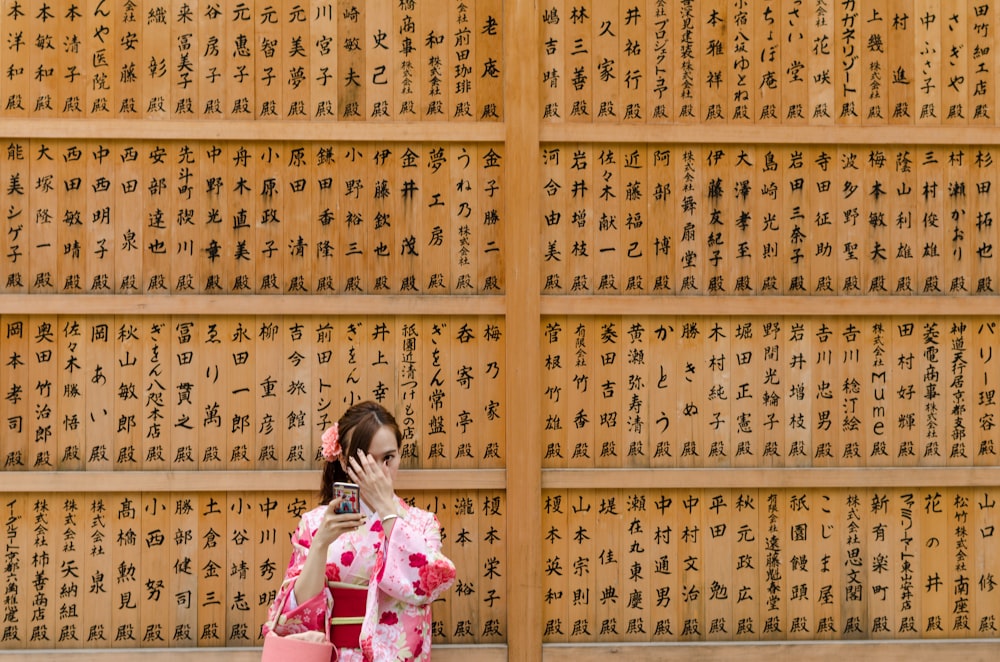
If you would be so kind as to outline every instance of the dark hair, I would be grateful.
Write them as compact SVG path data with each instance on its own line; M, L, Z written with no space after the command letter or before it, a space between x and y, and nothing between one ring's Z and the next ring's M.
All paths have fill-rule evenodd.
M397 450L402 446L402 433L393 415L381 405L372 401L365 401L356 404L347 409L338 421L340 440L344 458L357 457L360 452L368 452L373 438L381 428L386 427L390 429L396 438ZM321 506L327 504L333 499L333 483L338 482L352 482L338 459L326 462L323 471L319 497Z

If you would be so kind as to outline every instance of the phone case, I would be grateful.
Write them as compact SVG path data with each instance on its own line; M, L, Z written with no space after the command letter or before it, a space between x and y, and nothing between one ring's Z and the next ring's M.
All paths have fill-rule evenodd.
M334 499L340 498L342 501L337 509L337 513L355 513L360 512L359 486L349 483L335 483L333 493Z

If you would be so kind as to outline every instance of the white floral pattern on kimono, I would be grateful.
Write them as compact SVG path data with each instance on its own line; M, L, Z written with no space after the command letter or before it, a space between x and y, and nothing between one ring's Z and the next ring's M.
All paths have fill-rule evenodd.
M361 632L361 649L339 649L339 662L390 662L427 661L431 660L431 603L453 584L456 574L454 564L441 553L440 524L434 514L407 505L399 499L400 517L394 520L387 545L381 521L373 514L359 530L342 535L328 548L326 572L327 580L369 586L365 618ZM276 634L285 635L311 630L324 632L323 618L330 613L333 599L329 587L303 604L288 606L284 598L293 588L305 562L314 535L327 507L321 506L304 514L291 539L293 550L283 583L270 609L263 629L265 634L269 631L268 625L283 617L273 628ZM280 604L284 613L276 613Z

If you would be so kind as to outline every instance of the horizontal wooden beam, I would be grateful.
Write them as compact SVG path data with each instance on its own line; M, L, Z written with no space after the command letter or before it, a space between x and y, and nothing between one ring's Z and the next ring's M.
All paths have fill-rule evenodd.
M623 488L638 489L677 488L695 489L714 488L797 488L906 487L972 487L1000 485L1000 467L908 467L764 468L679 469L664 468L648 469L549 469L542 472L542 489L570 489L587 488L610 489Z
M794 660L798 662L809 662L853 660L877 660L881 662L994 662L1000 645L999 639L928 639L921 640L833 641L723 643L545 645L542 658L547 662L606 662L612 660L635 662L687 662L691 660L702 662L774 662L778 660Z
M44 315L67 314L186 315L386 315L389 310L394 315L447 315L459 312L464 315L503 315L505 308L505 298L501 296L445 296L437 295L419 296L397 295L374 296L354 295L220 295L58 295L9 295L0 295L0 314L31 314Z
M24 472L4 472L0 481L0 493L56 492L61 493L126 492L173 492L248 491L293 492L318 489L321 471L265 471L138 471L106 472L102 471ZM400 470L395 485L398 490L470 490L474 489L503 490L506 486L506 472L502 469L460 470L421 470Z
M1000 297L942 297L920 296L907 297L825 296L777 296L771 297L735 296L546 296L541 298L541 314L546 315L695 315L756 317L781 315L802 316L831 316L844 315L855 316L920 315L941 316L1000 315Z
M44 650L0 651L0 660L21 660L28 662L112 662L141 659L145 662L260 662L261 648L242 648L171 648ZM434 662L507 662L507 646L498 644L477 645L435 645L432 650Z
M24 119L5 117L0 124L0 137L11 139L131 140L224 141L305 141L358 143L364 141L421 143L450 142L503 142L505 135L504 124L497 122L350 122L289 121L285 122L242 120L155 120L151 121L84 119Z
M803 144L808 145L902 145L911 150L917 145L1000 145L1000 134L994 126L971 127L917 126L787 126L749 125L639 124L623 125L572 123L543 124L540 133L541 143L597 143L751 145Z

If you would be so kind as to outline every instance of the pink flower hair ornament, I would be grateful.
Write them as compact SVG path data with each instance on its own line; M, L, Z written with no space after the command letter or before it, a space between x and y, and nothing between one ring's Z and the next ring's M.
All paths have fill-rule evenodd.
M332 462L338 459L342 453L342 448L339 442L339 424L335 423L323 433L321 438L322 442L321 453L324 459L328 462Z

